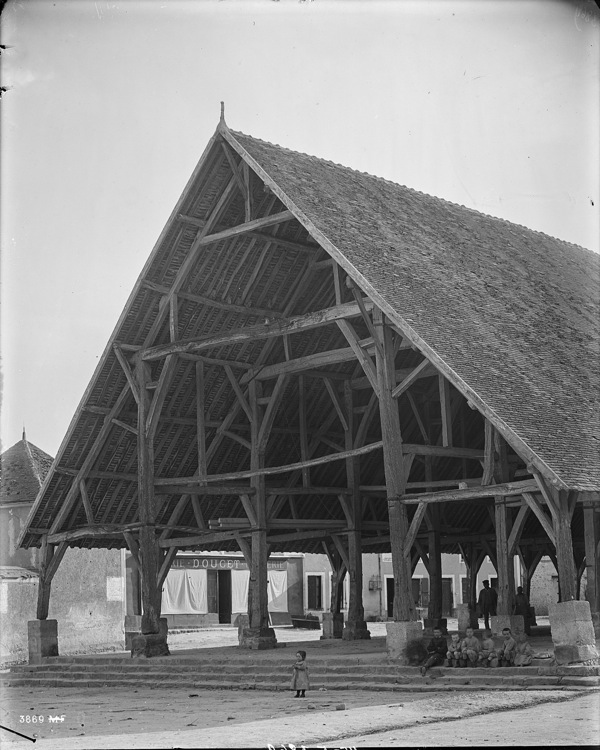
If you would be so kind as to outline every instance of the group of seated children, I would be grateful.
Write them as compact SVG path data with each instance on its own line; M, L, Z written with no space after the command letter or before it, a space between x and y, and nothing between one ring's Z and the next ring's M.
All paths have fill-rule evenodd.
M498 648L495 643L490 630L486 629L482 640L475 636L472 628L466 628L466 637L461 640L459 634L453 634L449 646L440 628L435 628L433 637L427 648L428 656L421 669L421 674L425 675L430 667L440 665L446 661L447 666L458 667L467 667L527 666L531 664L533 652L525 634L520 634L515 640L509 628L504 628L502 632L503 640Z

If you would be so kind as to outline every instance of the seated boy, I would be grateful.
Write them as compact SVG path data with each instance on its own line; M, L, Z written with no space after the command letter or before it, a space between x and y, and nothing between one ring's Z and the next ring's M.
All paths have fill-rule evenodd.
M486 667L494 667L498 666L498 659L494 641L490 630L486 629L484 632L484 637L481 644L481 651L479 655L479 665Z
M502 630L503 642L499 650L499 660L500 666L508 667L513 666L516 652L516 642L512 635L510 628L505 628Z
M533 651L528 641L526 634L524 633L517 637L517 643L515 651L514 666L527 666L531 665L533 657Z
M448 662L448 666L457 667L460 665L460 660L461 646L460 639L458 634L453 634L446 654L446 658Z
M427 670L431 667L443 663L448 647L446 639L443 636L440 628L434 628L433 634L433 638L430 642L427 648L428 656L420 671L423 676L425 676Z
M461 653L460 658L463 666L476 666L481 648L481 643L477 637L474 634L473 628L466 628L466 636L461 643Z

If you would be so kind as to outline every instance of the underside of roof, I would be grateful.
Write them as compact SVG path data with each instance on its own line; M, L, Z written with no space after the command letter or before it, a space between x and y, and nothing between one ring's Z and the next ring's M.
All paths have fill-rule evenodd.
M360 458L360 485L364 488L363 551L381 552L390 550L384 466L378 443L382 440L377 398L369 374L375 347L368 310L377 305L395 329L397 382L414 377L398 398L403 443L417 447L408 461L408 492L481 484L486 419L506 439L511 481L539 475L560 490L600 490L599 258L587 250L367 175L233 132L220 123L145 266L86 391L31 514L21 542L26 547L39 545L44 534L70 534L72 546L124 547L123 531L138 529L138 411L134 389L134 364L144 352L155 397L154 471L157 485L156 522L164 540L179 539L189 548L239 550L238 535L249 520L242 495L248 479L240 477L240 492L190 491L181 479L196 477L204 450L208 473L221 476L250 470L251 427L246 396L250 382L256 383L265 411L277 400L266 456L266 467L281 467L344 452L349 428L368 450ZM341 496L348 485L344 458L267 475L270 551L323 552L323 529L333 536L347 525ZM459 543L494 535L493 498L440 504L443 550L457 552ZM353 306L343 325L305 322L311 314L344 306ZM522 536L543 549L539 519L531 513ZM210 536L211 529L231 530L230 538ZM581 527L580 509L576 509L572 529ZM94 536L76 532L94 527ZM198 439L201 420L205 446ZM289 323L303 315L303 325Z

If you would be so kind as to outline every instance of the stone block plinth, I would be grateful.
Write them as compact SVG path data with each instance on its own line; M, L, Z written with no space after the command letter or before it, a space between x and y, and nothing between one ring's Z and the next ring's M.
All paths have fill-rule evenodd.
M364 620L348 620L343 628L342 635L342 640L357 640L370 639L371 635Z
M509 628L513 636L524 633L524 619L522 615L496 615L490 617L490 628L494 637L501 637L503 628Z
M412 664L415 660L414 655L420 648L424 653L425 649L423 642L423 630L421 621L393 621L386 623L387 639L386 637L388 659L400 665L406 666Z
M132 641L131 654L132 658L150 658L160 656L171 655L167 643L166 634L158 633L152 633L150 634L139 634L132 637Z
M560 602L549 607L549 617L554 648L554 653L557 664L588 663L598 663L598 653L596 647L594 627L589 604L586 600L575 600L564 602Z
M322 625L323 633L320 638L321 640L332 639L341 639L344 626L344 617L343 613L323 613Z
M468 604L463 604L456 605L456 609L458 624L458 631L460 634L464 634L467 628L472 627L471 616L471 612Z
M57 620L51 619L45 620L34 620L28 621L28 640L29 662L31 664L41 663L44 658L51 657L59 655L58 646L58 633Z
M277 647L277 642L275 632L272 628L253 628L247 627L242 629L241 635L239 638L239 647L255 650L263 650L272 649Z
M142 635L141 628L142 615L126 615L124 623L125 639L125 650L129 650L133 652L133 640L137 635ZM166 617L159 619L159 634L164 636L166 642L168 631L168 621Z

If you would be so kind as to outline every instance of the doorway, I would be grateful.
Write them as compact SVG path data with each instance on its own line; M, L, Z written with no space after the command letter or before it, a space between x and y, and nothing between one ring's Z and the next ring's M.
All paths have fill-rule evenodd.
M387 610L387 614L388 618L393 618L394 587L394 577L386 577L386 590Z
M231 570L220 570L217 572L218 580L218 608L219 624L231 624L232 612Z

